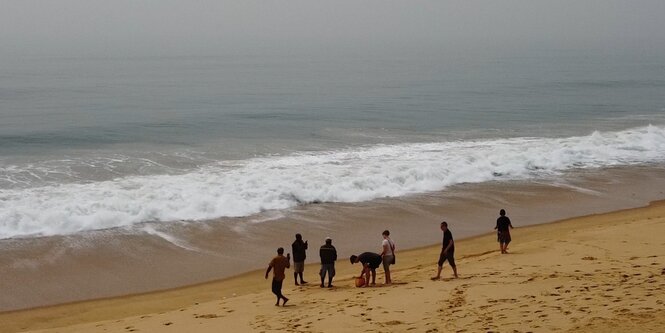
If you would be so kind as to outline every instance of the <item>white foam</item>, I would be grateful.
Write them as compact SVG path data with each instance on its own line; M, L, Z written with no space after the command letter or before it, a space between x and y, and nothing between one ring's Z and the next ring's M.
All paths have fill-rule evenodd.
M20 189L0 189L0 238L74 233L81 231L125 226L148 221L201 220L222 217L248 216L262 211L286 209L302 203L319 202L360 202L382 197L393 197L444 189L448 186L461 183L474 183L500 179L523 179L548 176L573 168L592 168L663 161L665 154L665 127L648 126L615 132L595 132L587 136L562 138L522 138L374 146L361 149L316 153L304 153L219 163L178 175L134 176L93 183L72 183Z
M157 236L170 243L176 246L189 251L198 252L203 252L197 248L192 246L187 242L172 235L155 229L152 225L144 225L141 230L151 235Z

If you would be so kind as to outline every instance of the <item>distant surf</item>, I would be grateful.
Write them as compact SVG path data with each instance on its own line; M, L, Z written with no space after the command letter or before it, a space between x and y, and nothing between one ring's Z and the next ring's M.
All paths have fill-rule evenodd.
M144 222L207 220L222 217L243 217L269 210L282 210L309 203L338 202L350 203L443 190L455 184L548 178L569 170L654 163L665 160L665 127L652 125L618 131L594 132L588 135L559 138L524 137L370 146L323 152L305 152L232 161L215 162L184 172L154 175L136 175L98 182L75 182L0 189L0 239L67 234L85 231L129 226ZM17 165L0 166L0 173L6 178L16 173Z

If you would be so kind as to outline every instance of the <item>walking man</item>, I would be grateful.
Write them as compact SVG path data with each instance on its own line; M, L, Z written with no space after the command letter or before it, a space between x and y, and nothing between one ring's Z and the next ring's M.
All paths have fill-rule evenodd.
M273 269L272 292L276 295L277 299L275 306L279 306L279 301L283 299L283 306L287 303L289 299L284 296L281 291L283 282L285 278L285 269L290 267L290 252L285 258L283 255L284 249L281 247L277 249L277 256L272 259L267 270L265 274L265 279L267 279L270 271Z
M454 242L452 234L448 228L448 223L444 221L440 223L440 228L443 232L442 250L439 258L437 275L434 277L432 277L432 280L436 280L440 279L443 263L447 260L452 268L456 279L458 277L454 257L454 250L455 252Z
M500 217L497 219L495 228L493 229L497 230L498 241L500 245L500 249L502 254L508 254L507 249L508 245L511 241L510 229L513 229L510 219L506 215L505 209L500 209Z

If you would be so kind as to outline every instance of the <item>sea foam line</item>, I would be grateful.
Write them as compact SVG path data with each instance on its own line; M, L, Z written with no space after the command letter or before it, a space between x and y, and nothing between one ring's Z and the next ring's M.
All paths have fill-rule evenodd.
M73 183L22 189L0 189L0 238L63 234L126 226L148 221L202 220L220 217L236 217L247 216L268 210L286 209L303 203L322 202L361 202L383 197L394 197L443 189L454 184L544 177L574 168L592 168L663 161L665 154L665 127L648 126L615 132L595 132L586 136L562 138L524 138L387 145L328 152L304 153L217 163L180 175L134 176L93 183Z

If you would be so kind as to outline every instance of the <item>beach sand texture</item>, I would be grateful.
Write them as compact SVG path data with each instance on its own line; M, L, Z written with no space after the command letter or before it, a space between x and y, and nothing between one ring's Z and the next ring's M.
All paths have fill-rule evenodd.
M457 241L456 254L460 277L452 280L450 266L444 266L443 279L438 281L429 280L435 272L439 246L398 252L392 286L381 286L383 275L377 274L377 287L360 289L353 287L352 275L359 271L360 267L350 265L345 257L337 262L338 273L334 289L318 288L317 265L308 265L304 274L311 284L303 287L294 287L288 270L283 293L292 300L284 307L275 307L269 280L264 280L262 270L222 281L163 292L79 303L10 313L0 314L0 331L72 332L448 332L664 332L665 321L665 202L657 202L647 207L576 218L555 223L514 229L509 255L500 255L494 234ZM213 293L220 295L215 301L197 302L200 296ZM222 297L230 292L235 292L236 296Z

